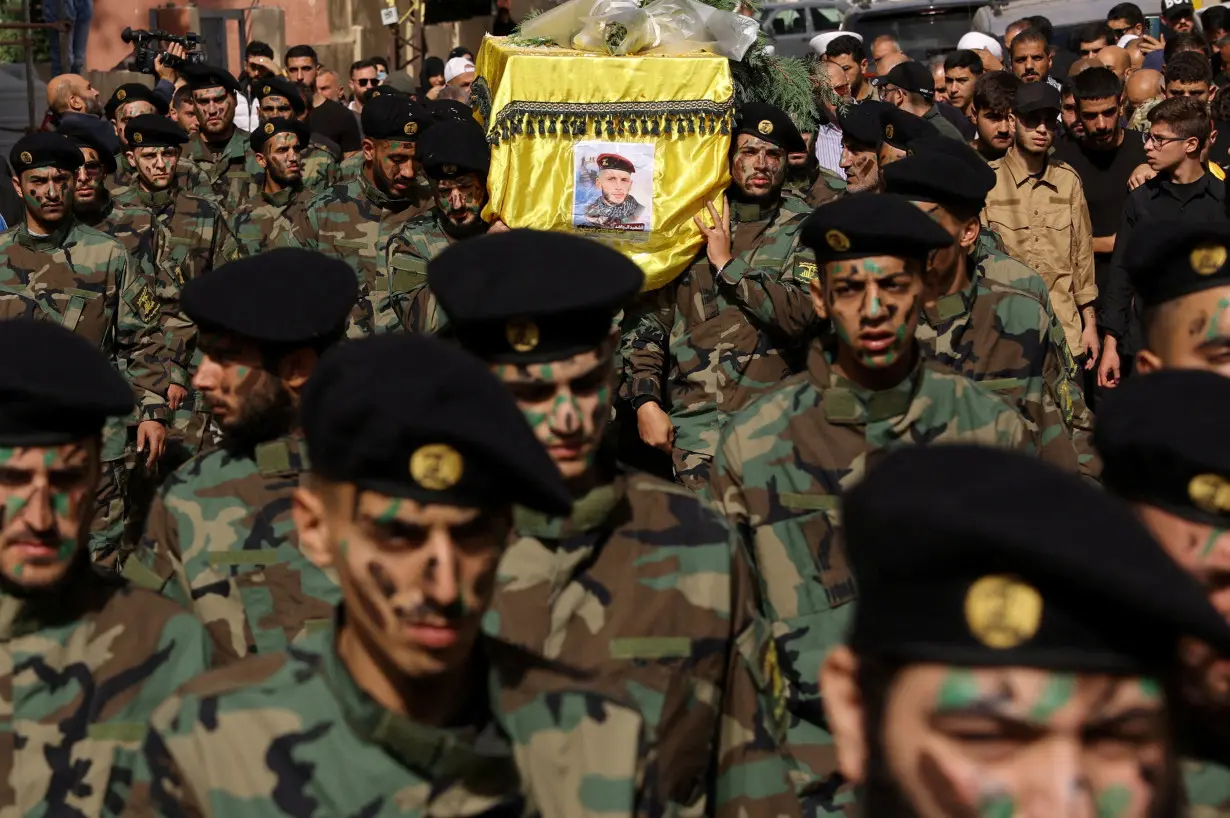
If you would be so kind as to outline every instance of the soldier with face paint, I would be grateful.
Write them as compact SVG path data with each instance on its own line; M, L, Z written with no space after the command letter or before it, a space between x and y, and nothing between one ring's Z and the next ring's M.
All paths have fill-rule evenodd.
M115 166L110 169L105 179L106 188L111 192L136 184L136 169L128 159L126 153L130 146L124 141L127 123L138 116L158 114L163 116L167 115L169 108L166 100L143 83L127 83L116 89L105 106L106 119L110 121L120 141L122 148L115 158ZM177 170L182 184L188 185L198 172L190 161L182 161Z
M1139 518L1173 559L1203 586L1212 605L1230 621L1230 599L1225 582L1230 568L1230 438L1219 409L1230 401L1230 379L1216 373L1191 369L1169 369L1129 379L1109 396L1100 412L1094 439L1105 461L1104 480L1107 488L1130 502ZM1180 747L1189 759L1183 766L1188 804L1224 813L1230 804L1230 664L1203 643L1188 644L1183 654L1186 673Z
M237 98L240 88L237 80L225 69L211 66L187 66L182 73L190 90L200 128L189 140L186 155L201 172L193 178L189 193L226 202L232 189L245 191L251 179L244 166L247 150L247 134L235 125ZM232 206L239 202L229 201Z
M931 254L928 264L928 293L916 335L927 355L982 384L1016 406L1039 429L1040 455L1045 460L1095 479L1101 467L1089 438L1094 422L1080 387L1070 374L1075 366L1058 324L1053 334L1048 296L1037 297L983 275L982 266L999 263L978 239L982 230L978 217L997 178L984 161L969 146L945 144L941 150L938 139L934 146L889 166L884 172L885 190L907 197L953 237L954 245Z
M302 91L297 85L279 77L272 77L253 82L253 97L258 103L259 124L252 132L257 133L261 124L280 119L295 120L303 124L308 135L301 143L302 186L316 194L322 193L340 181L340 166L333 152L319 141L307 125L308 107ZM253 147L246 160L245 169L251 176L250 188L245 192L238 192L234 187L228 197L232 210L246 199L258 198L264 187L267 166L260 165L257 156L260 152ZM333 146L339 153L340 148Z
M131 779L122 754L137 750L149 716L179 685L206 669L210 657L205 631L180 607L91 567L87 543L100 475L103 427L108 418L123 419L133 410L132 391L109 358L88 341L50 323L20 319L0 322L0 354L6 362L0 373L0 635L5 663L0 680L6 692L5 732L7 745L0 806L14 815L103 815L122 802L123 793L109 791L107 782Z
M153 507L141 549L124 564L125 577L187 605L205 625L215 643L217 662L227 662L251 653L277 651L327 619L340 597L335 579L318 568L301 552L290 517L291 496L306 465L298 418L299 398L321 355L341 337L357 290L353 274L345 264L302 249L281 249L225 265L184 287L183 309L199 328L201 360L192 379L224 434L220 448L195 457L169 477Z
M229 213L231 233L234 237L238 256L253 256L272 248L301 246L302 242L295 235L296 226L302 224L301 211L313 194L303 184L303 150L308 146L309 132L306 124L298 120L277 118L259 124L251 135L252 148L261 174L262 190Z
M492 715L489 673L537 671L531 656L481 635L481 621L493 594L496 567L509 542L515 513L560 514L569 509L569 492L505 390L483 365L459 349L430 338L399 335L350 341L323 358L303 398L304 431L312 456L311 471L294 494L293 515L302 548L321 569L335 573L341 585L342 604L321 630L289 649L214 672L185 687L154 714L144 754L149 781L133 787L137 814L297 818L320 813L373 816L528 816L538 814L523 790L509 742ZM545 795L580 783L565 772L575 761L564 750L548 758L557 774ZM599 718L597 712L567 714L567 718Z
M621 467L604 441L611 415L619 336L614 317L637 294L644 276L625 256L587 238L515 229L458 243L430 263L428 279L460 344L484 360L508 388L571 491L574 511L566 517L516 510L514 543L500 562L492 610L484 622L490 634L573 670L584 682L561 674L536 674L506 682L500 694L501 717L522 757L562 746L587 766L574 781L603 780L600 793L578 787L560 791L541 808L546 816L575 816L589 811L615 814L798 815L798 806L775 740L784 732L777 659L754 607L750 570L735 532L701 500L680 486ZM559 774L545 764L526 771L533 789L557 789Z
M845 795L836 795L838 776L815 682L823 654L838 643L857 598L836 524L839 495L862 478L872 460L885 450L920 444L970 443L1032 450L1035 432L1021 414L973 381L925 358L914 336L926 300L925 271L929 256L953 244L951 236L907 200L890 194L853 194L818 208L803 226L802 241L815 252L820 271L809 287L817 315L830 321L831 333L811 346L806 368L733 416L724 429L709 492L730 521L749 538L760 581L763 613L773 626L791 720L787 748L804 810L831 812L842 808Z
M168 363L170 383L167 392L175 433L169 465L172 470L203 445L213 440L197 394L188 389L196 362L196 328L180 308L180 294L184 284L212 270L216 262L236 256L230 229L214 201L193 194L181 186L177 170L183 144L188 141L188 134L168 117L142 114L127 124L128 158L136 169L136 182L132 187L115 191L114 198L119 206L147 208L153 212L158 228L155 263L158 284L155 293L155 303L171 354Z
M723 420L793 373L790 353L817 324L805 290L816 266L799 240L800 227L810 211L798 198L782 195L788 153L807 150L800 134L783 110L759 103L741 105L736 121L731 159L732 184L720 214L710 205L694 218L706 240L706 248L680 277L653 295L658 307L644 316L628 338L626 395L636 412L641 440L672 455L675 478L694 491L705 487Z
M352 337L398 329L398 319L392 300L392 272L388 265L390 244L406 223L428 211L430 205L421 188L422 180L416 178L417 140L434 122L432 115L408 97L400 94L384 94L369 99L363 108L363 171L314 198L305 209L299 233L310 248L348 262L360 279L360 297L355 306L348 335Z
M491 152L481 127L470 117L466 120L446 120L433 125L420 140L419 147L423 166L430 180L436 206L432 211L406 223L389 244L389 262L393 303L401 326L409 331L435 333L442 329L446 320L426 283L427 263L454 243L486 234L491 225L480 217L488 196L486 184Z
M843 499L843 522L860 599L846 644L828 654L819 679L842 773L859 787L861 814L899 818L951 818L955 816L1034 816L1120 818L1161 818L1183 814L1177 738L1181 639L1197 637L1223 656L1230 648L1230 629L1193 580L1169 559L1124 505L1065 471L1012 453L964 446L893 452Z
M128 421L136 425L136 446L150 466L161 456L165 446L167 415L166 345L160 331L155 297L137 264L121 243L78 221L73 214L75 176L85 160L81 151L64 135L39 133L20 139L10 154L14 187L25 199L25 223L0 235L0 319L27 317L54 321L82 336L104 352L132 385L138 397L138 413ZM126 497L124 459L127 436L124 422L109 423L102 458L106 475L100 486L91 550L97 560L111 565L121 544Z

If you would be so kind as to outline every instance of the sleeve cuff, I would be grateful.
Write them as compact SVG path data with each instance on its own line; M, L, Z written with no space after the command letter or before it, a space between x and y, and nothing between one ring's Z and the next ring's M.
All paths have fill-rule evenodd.
M736 257L727 263L718 273L717 277L726 283L732 286L737 285L741 279L745 277L749 272L750 268L746 261Z

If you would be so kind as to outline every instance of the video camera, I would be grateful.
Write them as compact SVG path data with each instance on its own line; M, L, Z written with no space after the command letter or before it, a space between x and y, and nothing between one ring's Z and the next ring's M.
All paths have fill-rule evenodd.
M134 30L130 27L124 29L121 35L122 41L133 46L133 56L131 60L130 70L151 75L155 74L155 60L160 57L164 66L178 71L188 65L202 65L206 63L206 54L200 50L201 40L200 35L192 32L181 36L158 30L154 31ZM187 55L182 59L171 55L159 47L163 43L179 43L184 49Z

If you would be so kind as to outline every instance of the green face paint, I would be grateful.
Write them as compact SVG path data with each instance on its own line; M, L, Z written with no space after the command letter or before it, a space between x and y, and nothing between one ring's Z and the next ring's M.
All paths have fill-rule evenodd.
M396 519L397 514L400 508L401 501L397 499L393 499L380 515L376 516L376 522L383 525L391 522Z
M24 497L14 496L9 496L5 502L5 523L11 520L22 511L28 502Z
M978 815L982 818L1012 818L1015 812L1015 803L1011 795L1001 793L987 796L981 799L978 806Z
M1048 678L1038 699L1031 711L1031 717L1034 721L1045 723L1057 712L1067 705L1076 690L1076 679L1072 674L1055 673Z
M1215 311L1209 323L1205 337L1205 341L1215 341L1219 336L1219 330L1222 317L1228 308L1230 308L1230 298L1224 298L1219 300Z
M43 453L43 465L50 468L55 461L57 454L58 453L54 450L49 449Z
M1213 528L1206 539L1204 544L1201 549L1201 558L1206 559L1210 556L1220 536L1225 533L1225 529Z
M12 459L17 455L18 449L10 447L0 447L0 464L6 463Z
M1139 685L1142 692L1149 700L1158 700L1161 696L1161 688L1160 684L1156 679L1148 678L1140 678Z
M242 365L238 365L236 368L236 374L237 378L242 379L246 378L250 371L250 367Z
M875 316L879 314L882 308L881 302L878 296L873 296L869 306L869 316Z
M941 712L967 708L979 700L982 694L975 677L971 671L963 669L955 669L948 672L939 690L936 703L936 711Z
M1130 791L1126 786L1117 784L1109 787L1099 793L1096 798L1096 810L1097 818L1118 818L1126 812L1132 800Z

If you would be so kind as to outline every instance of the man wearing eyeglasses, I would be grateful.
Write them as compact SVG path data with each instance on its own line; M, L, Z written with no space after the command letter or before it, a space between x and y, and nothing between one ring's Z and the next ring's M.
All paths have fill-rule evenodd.
M1131 369L1134 349L1124 341L1131 335L1139 338L1140 309L1135 303L1126 268L1128 241L1133 231L1162 219L1180 219L1190 223L1226 220L1225 184L1208 172L1200 159L1211 134L1211 122L1206 104L1192 97L1173 97L1158 104L1149 114L1150 129L1145 142L1146 160L1156 176L1133 190L1126 202L1117 236L1102 313L1103 328L1106 334L1103 359L1099 371L1099 384L1104 387L1115 387Z
M380 84L379 70L375 63L367 59L354 62L350 69L350 89L352 100L348 107L360 118L363 110L363 102L368 92Z

